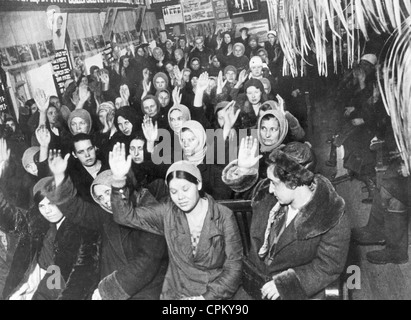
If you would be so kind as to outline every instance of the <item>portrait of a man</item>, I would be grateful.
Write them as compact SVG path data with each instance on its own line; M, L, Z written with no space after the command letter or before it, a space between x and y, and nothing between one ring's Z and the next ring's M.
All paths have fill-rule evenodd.
M63 50L65 45L65 40L67 24L67 13L56 13L54 14L53 25L53 41L55 50Z

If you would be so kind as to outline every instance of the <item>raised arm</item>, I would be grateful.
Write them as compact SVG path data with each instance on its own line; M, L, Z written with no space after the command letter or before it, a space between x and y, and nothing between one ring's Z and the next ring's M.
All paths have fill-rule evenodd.
M157 203L151 195L150 201L138 201L136 207L133 203L132 198L133 194L126 185L126 177L131 167L131 154L126 159L126 148L124 144L117 143L114 148L110 153L109 158L110 167L113 173L113 177L114 181L112 187L111 200L114 218L116 222L122 225L147 231L160 235L164 235L164 216L167 211L167 205Z

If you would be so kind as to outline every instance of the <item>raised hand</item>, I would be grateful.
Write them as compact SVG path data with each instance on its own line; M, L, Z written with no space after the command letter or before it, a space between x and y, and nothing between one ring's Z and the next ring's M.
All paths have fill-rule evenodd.
M111 170L112 171L114 180L122 180L126 179L126 177L131 167L132 157L130 154L127 158L126 155L126 148L125 144L117 143L109 154L109 162Z
M157 140L158 136L158 128L157 121L154 125L152 119L148 116L146 115L144 118L143 125L142 123L142 128L144 135L148 142L154 142Z
M1 140L0 138L0 177L2 177L4 171L10 158L10 151L8 148L6 140L2 138Z
M120 94L122 101L122 106L128 106L129 104L130 93L129 89L127 85L122 85L120 88Z
M64 177L68 164L68 160L70 156L69 152L63 159L61 155L61 150L50 150L49 153L48 161L50 170L55 178L58 177Z
M223 74L223 73L224 72L220 71L217 80L217 89L216 94L218 95L223 93L223 89L227 83L227 80L224 81Z
M46 95L44 91L40 89L37 89L34 94L34 99L38 108L40 112L45 113L46 113L47 110L49 106L49 101L50 97Z
M205 72L200 75L200 76L197 83L197 90L201 91L205 91L208 88L210 80L209 78L209 74L206 72Z
M222 44L223 40L222 38L217 38L216 42L217 40L217 50L220 49Z
M179 87L180 85L181 87L183 79L183 75L178 66L174 66L173 70L175 78Z
M241 85L245 83L247 79L247 72L246 70L242 70L239 75L238 83L237 84Z
M278 104L280 111L282 111L284 114L286 109L285 106L285 102L283 98L279 95L276 96L278 103Z
M246 169L250 169L256 165L263 156L262 155L258 156L256 156L258 147L259 145L258 140L250 136L241 140L240 148L238 158L238 166L241 168Z
M237 101L233 101L225 108L224 119L224 127L230 130L233 128L239 116L241 110L239 109L235 112L234 113L234 109L236 102Z
M172 97L174 105L175 106L179 106L181 103L182 96L181 92L180 94L181 90L179 87L175 87L172 93Z
M228 46L227 55L228 56L232 55L233 51L233 45L231 44Z
M51 140L51 135L49 131L46 127L47 126L41 125L43 126L39 126L39 128L35 132L37 140L39 143L41 147L48 148L49 145Z
M82 83L79 87L79 97L80 101L84 103L85 102L90 98L91 94L89 90L87 85L84 85Z
M150 74L150 70L147 68L146 67L143 71L143 82L149 83L147 82L149 82Z

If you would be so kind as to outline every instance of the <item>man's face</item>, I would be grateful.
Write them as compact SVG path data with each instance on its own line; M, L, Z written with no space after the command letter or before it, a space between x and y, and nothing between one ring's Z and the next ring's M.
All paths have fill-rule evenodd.
M71 129L74 135L81 134L79 133L83 133L87 134L88 133L90 128L89 127L88 123L82 118L78 117L74 117L76 118L73 118L70 124Z
M140 140L133 140L130 144L130 154L132 157L132 161L137 164L142 164L144 161L144 141Z
M97 199L99 205L111 212L112 209L111 204L111 188L107 186L103 185L95 185L93 189L94 191L95 198Z
M278 120L275 118L271 118L268 120L263 120L261 123L260 134L263 141L264 145L268 146L272 146L276 144L278 142L280 134L280 128Z
M63 216L62 212L59 209L56 205L50 203L50 201L46 198L44 198L39 204L38 206L39 210L43 217L51 223L56 223L62 220Z
M204 47L204 41L201 39L196 39L195 41L195 45L197 49L201 51Z
M55 107L49 107L47 111L47 116L49 123L53 125L57 123L58 115L57 111Z
M90 140L82 140L84 141L79 141L74 144L75 153L72 155L79 160L84 167L92 167L96 164L97 160L96 153L96 149L95 147Z
M63 17L61 16L60 15L57 19L56 23L56 27L57 29L61 29L63 24Z
M289 188L279 179L274 176L274 166L270 166L267 170L267 176L271 183L270 184L269 192L275 196L280 204L283 205L290 205L294 201L295 195L295 190Z
M169 50L171 50L173 45L171 41L167 41L166 44L166 48Z

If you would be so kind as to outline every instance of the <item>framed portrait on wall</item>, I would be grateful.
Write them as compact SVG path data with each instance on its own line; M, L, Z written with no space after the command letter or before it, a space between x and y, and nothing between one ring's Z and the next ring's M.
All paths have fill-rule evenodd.
M254 13L259 11L258 0L227 0L227 4L229 8L229 10L232 16L236 16L255 12Z

